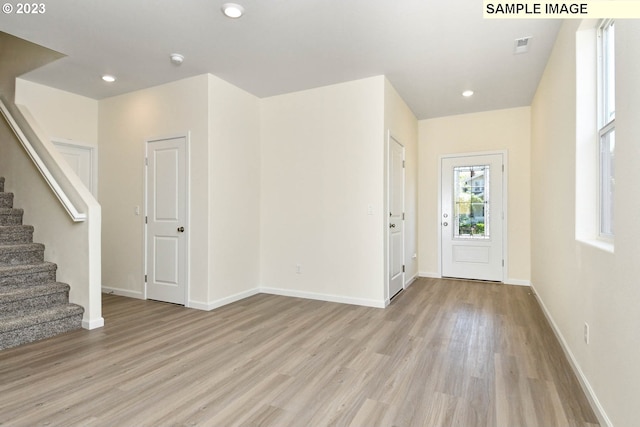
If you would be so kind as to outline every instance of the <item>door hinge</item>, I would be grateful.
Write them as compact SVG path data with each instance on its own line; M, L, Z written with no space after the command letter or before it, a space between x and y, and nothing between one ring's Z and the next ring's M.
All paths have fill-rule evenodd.
M145 216L145 224L149 223L148 222L148 216Z
M405 214L403 211L402 216L402 220L405 220Z
M148 166L148 157L145 157L145 166Z
M405 168L405 160L403 160L402 163L402 167Z
M147 273L146 275L145 273L144 279L145 283L148 281Z
M505 171L504 167L504 163L502 166L502 172L504 172Z
M502 260L502 267L504 267L504 260Z
M403 265L402 268L402 272L405 272L405 265Z

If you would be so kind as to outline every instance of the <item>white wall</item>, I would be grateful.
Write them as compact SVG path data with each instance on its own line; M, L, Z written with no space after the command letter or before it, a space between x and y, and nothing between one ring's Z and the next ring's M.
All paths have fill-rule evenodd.
M441 267L438 263L438 229L440 222L438 207L439 163L441 155L499 150L508 150L508 190L507 223L508 227L506 283L523 284L530 284L530 161L530 107L517 108L422 120L419 123L419 262L421 275L439 277Z
M385 78L384 83L385 99L384 115L385 121L384 128L405 147L405 281L405 285L410 283L418 276L418 243L417 239L418 227L418 213L417 209L418 191L418 122L415 116L388 80ZM388 167L388 160L385 156L385 172ZM384 184L385 198L387 182L385 180ZM385 251L387 250L386 234L385 236ZM385 277L388 277L388 271L385 270ZM385 298L390 297L386 293ZM385 145L385 154L387 149Z
M207 305L211 308L242 297L256 290L259 284L260 196L260 142L259 99L214 76L209 74L209 133L210 137L209 160L209 196L208 200L209 218L209 294Z
M383 188L384 170L384 76L361 80L269 98L261 100L261 257L261 286L270 292L283 293L369 305L384 305L384 252L383 248L384 200ZM373 215L368 215L368 205L373 206ZM299 264L301 273L295 272Z
M21 79L16 79L16 104L25 105L46 133L53 138L72 140L96 146L98 141L98 101L85 97Z
M640 296L638 251L640 198L636 197L640 180L640 149L637 142L640 131L640 122L636 119L640 113L640 83L637 78L640 72L640 56L637 47L640 42L640 20L617 20L616 25L616 146L615 253L575 240L576 211L595 209L594 206L575 206L576 179L580 179L582 164L576 164L576 32L579 22L569 21L564 23L532 105L532 231L532 282L537 292L574 362L582 374L582 379L592 390L591 396L599 404L604 425L627 426L635 425L640 417L640 408L632 403L640 393L640 377L638 335L640 328ZM583 341L583 326L586 321L590 327L590 344Z
M54 132L65 139L99 140L100 152L99 164L101 201L103 208L103 289L128 296L143 297L144 140L190 131L191 196L190 283L189 305L207 310L256 292L263 286L271 291L288 290L303 295L373 305L383 305L386 298L384 236L386 200L384 172L387 128L407 147L406 249L408 282L417 275L417 214L417 120L389 82L382 76L325 88L261 100L211 75L204 75L99 101L95 136L85 129L61 125L74 123L68 116L55 113L56 102L91 111L82 98L28 82L21 83L24 100L48 99L54 96L68 96L34 106L53 124L60 125ZM276 228L280 222L292 234L287 244ZM300 189L293 193L281 192L284 187ZM367 215L368 205L374 206L374 215ZM301 274L296 273L296 264L301 264ZM279 266L286 257L289 266ZM135 207L140 207L141 215L135 215ZM286 212L298 212L292 218Z
M417 213L417 120L384 76L265 100L261 100L209 74L96 102L27 81L20 83L21 96L52 128L56 137L92 142L100 140L99 174L101 201L103 208L103 289L134 297L143 297L143 148L145 139L191 131L191 217L190 306L209 309L258 291L261 284L273 290L281 288L316 296L338 297L351 302L380 306L386 298L384 233L386 193L384 176L387 128L407 147L406 230L407 282L417 275ZM273 229L272 215L289 223L285 210L300 209L300 216L291 223L307 230L297 236L310 251L288 266L294 282L280 281L278 263L270 257L286 257L292 247L283 248L281 235L260 246L261 199L268 219L262 220L267 236ZM302 184L298 181L314 180L311 190L305 189L281 205L260 191L289 197L277 188ZM64 114L55 105L67 105L78 114ZM268 187L277 174L287 182ZM269 147L275 145L289 152L283 157ZM260 273L261 246L266 270ZM374 215L366 215L369 204L374 205ZM295 273L295 264L301 264L302 274ZM340 271L343 279L329 279ZM139 206L142 214L136 217L134 207ZM300 203L300 197L308 198L309 204ZM291 175L280 175L291 166ZM264 116L260 123L260 104ZM309 224L313 216L317 224Z
M257 291L259 280L259 170L259 103L257 98L211 75L203 75L100 101L100 191L103 208L103 242L104 288L126 296L143 297L144 164L143 159L144 141L150 138L190 132L189 162L191 167L190 190L189 274L190 286L188 305L203 309L211 309ZM135 216L135 206L140 206L142 215Z
M189 274L191 283L189 298L196 301L208 301L208 231L209 133L209 91L207 74L102 100L99 103L99 191L103 217L103 288L128 296L142 297L144 288L143 269L144 185L144 142L150 138L175 135L186 132L190 133L190 164L191 168L190 191L190 220L189 249L191 257ZM140 215L135 214L135 207L140 207Z

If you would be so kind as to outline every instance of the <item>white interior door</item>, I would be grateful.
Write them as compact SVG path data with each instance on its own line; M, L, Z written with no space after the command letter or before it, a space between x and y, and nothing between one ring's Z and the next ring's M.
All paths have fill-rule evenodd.
M504 260L503 251L503 223L504 219L503 198L504 187L503 154L484 155L459 157L444 157L441 162L441 236L442 276L493 281L503 281Z
M186 300L187 272L187 187L186 137L164 139L147 141L146 196L147 228L146 232L147 260L147 298L184 305Z
M95 148L88 146L78 144L74 144L70 142L52 141L57 150L91 193L97 198L97 175L95 158Z
M388 220L388 255L389 285L388 294L390 298L403 289L404 281L404 186L405 182L404 169L404 147L391 136L389 139L389 160L388 171L389 175L388 190L389 222Z

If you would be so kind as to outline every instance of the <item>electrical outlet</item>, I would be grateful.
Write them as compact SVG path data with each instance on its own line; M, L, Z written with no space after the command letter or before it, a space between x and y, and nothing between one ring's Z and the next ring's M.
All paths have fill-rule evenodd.
M585 321L584 326L584 340L586 344L589 344L590 340L590 334L588 322L587 324Z

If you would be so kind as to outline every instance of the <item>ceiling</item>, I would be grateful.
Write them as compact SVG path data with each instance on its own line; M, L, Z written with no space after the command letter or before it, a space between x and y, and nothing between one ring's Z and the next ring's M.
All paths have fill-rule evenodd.
M204 73L211 73L259 97L265 97L384 74L390 81L419 119L530 105L560 26L561 20L486 20L482 18L482 1L473 0L234 0L244 6L246 13L241 19L227 19L221 12L222 0L54 0L46 3L46 13L37 15L0 14L0 30L65 54L65 58L24 75L25 79L96 99L100 99ZM528 54L514 54L514 39L532 36ZM176 66L168 60L174 51L186 57L182 65ZM99 78L107 72L118 77L115 83L107 84ZM468 88L476 91L473 97L465 98L460 94Z

